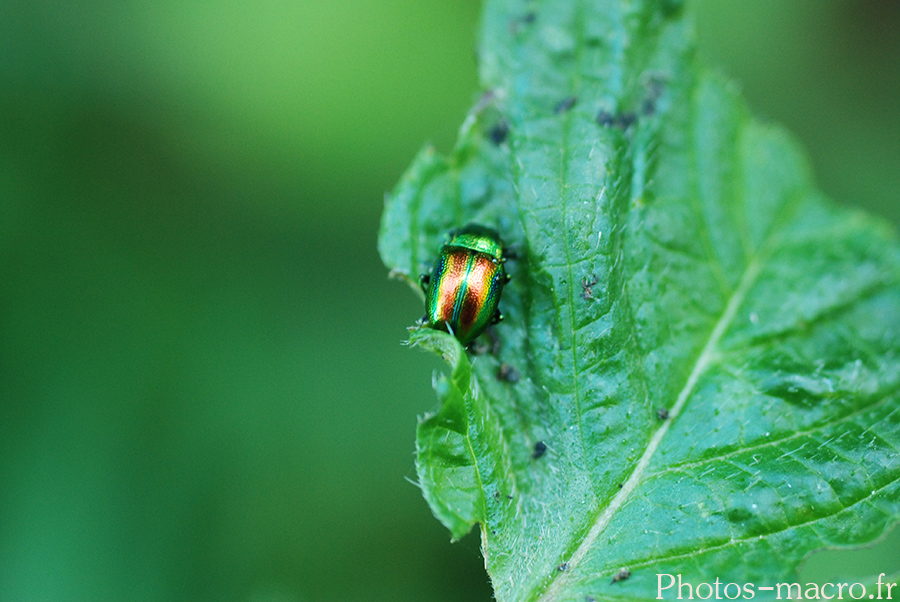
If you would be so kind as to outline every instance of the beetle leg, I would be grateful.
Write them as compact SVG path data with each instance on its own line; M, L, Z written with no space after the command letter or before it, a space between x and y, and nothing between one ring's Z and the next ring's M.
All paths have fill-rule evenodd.
M492 318L491 325L496 324L502 321L504 318L503 314L498 310L496 310Z
M419 281L420 285L423 290L423 291L427 291L427 287L429 286L430 282L430 275L428 274L422 274L419 279Z
M504 276L505 280L505 283L509 283L511 281L511 277L509 274L505 274Z

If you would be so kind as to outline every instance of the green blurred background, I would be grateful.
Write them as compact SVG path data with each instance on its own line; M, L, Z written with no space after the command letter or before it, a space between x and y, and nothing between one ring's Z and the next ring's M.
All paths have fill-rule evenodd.
M478 96L474 46L480 4L472 0L268 0L248 1L98 0L80 3L6 0L0 4L0 600L488 601L491 593L474 536L453 545L412 484L415 416L434 407L429 375L439 362L402 346L407 327L421 314L421 302L402 285L388 280L374 248L383 199L425 140L448 151L468 108ZM808 148L821 186L831 197L900 223L900 4L893 0L845 1L805 0L706 0L695 3L702 55L740 82L756 114L786 124ZM884 558L900 558L900 544L894 536Z

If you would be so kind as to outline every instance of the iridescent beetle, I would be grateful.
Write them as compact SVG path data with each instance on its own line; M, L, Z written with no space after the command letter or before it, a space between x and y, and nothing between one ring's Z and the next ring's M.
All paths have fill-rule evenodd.
M431 274L423 275L420 281L426 297L426 312L421 321L424 326L451 332L464 346L475 339L489 326L497 323L503 319L498 306L503 287L510 280L504 269L505 258L503 244L497 232L482 226L471 224L451 233L449 242L443 246Z

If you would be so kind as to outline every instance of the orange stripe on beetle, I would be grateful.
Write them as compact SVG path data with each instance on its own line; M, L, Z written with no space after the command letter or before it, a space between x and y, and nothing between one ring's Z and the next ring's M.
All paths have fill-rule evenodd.
M470 225L451 234L450 241L442 247L440 254L431 274L422 278L426 296L426 313L423 321L426 326L452 332L461 343L468 344L483 332L488 326L501 318L498 307L503 287L507 280L504 268L503 244L496 231L478 225Z

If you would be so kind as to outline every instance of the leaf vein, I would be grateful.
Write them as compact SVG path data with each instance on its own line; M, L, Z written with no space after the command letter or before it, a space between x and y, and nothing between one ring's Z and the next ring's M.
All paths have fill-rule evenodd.
M712 462L728 459L738 455L760 450L779 445L786 442L822 431L830 427L836 426L859 415L875 409L885 403L893 400L892 395L900 390L900 386L896 386L871 403L849 413L838 417L832 421L826 421L818 424L814 427L801 431L795 431L788 436L764 442L759 444L741 448L733 451L691 462L672 464L661 470L649 473L647 478L655 478L673 472L681 472L685 469L702 466Z
M795 529L815 524L848 511L859 504L870 503L871 498L877 494L900 482L900 473L895 478L873 490L865 497L860 498L847 505L841 504L841 508L831 513L820 515L812 519L792 524L782 528L764 534L769 537ZM697 557L696 549L682 554L663 556L649 556L637 562L629 562L629 568L633 569L652 565L660 561L666 561ZM711 552L738 545L761 538L763 534L756 534L741 538L733 538L720 544L703 547L703 553ZM616 565L608 564L603 568L608 569Z

